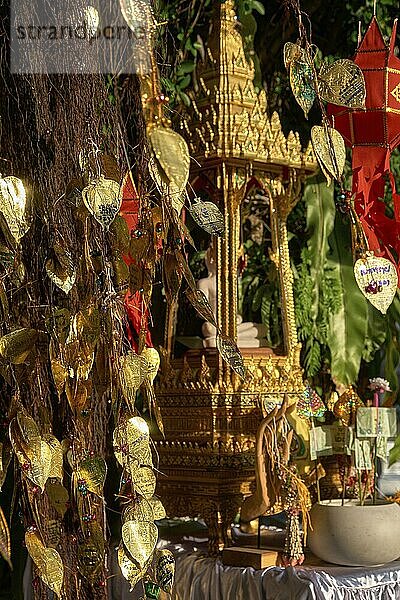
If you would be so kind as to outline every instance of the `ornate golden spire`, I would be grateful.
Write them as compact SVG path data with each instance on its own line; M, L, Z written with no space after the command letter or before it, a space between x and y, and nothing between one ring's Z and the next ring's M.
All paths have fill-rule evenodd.
M298 134L291 132L286 140L282 131L279 117L275 112L269 120L266 111L266 95L264 91L257 93L254 86L254 66L246 60L233 0L228 0L224 3L217 2L216 17L208 40L205 60L197 67L197 89L191 93L193 104L189 115L184 120L183 125L192 155L203 158L240 158L265 162L297 166L315 163L310 148L303 154Z

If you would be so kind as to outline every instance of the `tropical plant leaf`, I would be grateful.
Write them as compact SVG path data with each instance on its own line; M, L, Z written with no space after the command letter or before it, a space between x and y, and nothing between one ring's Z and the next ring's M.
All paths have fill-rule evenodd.
M362 354L364 349L368 328L368 302L361 293L354 278L349 225L343 221L342 217L336 216L334 231L329 238L329 242L332 252L328 259L327 265L331 270L331 275L336 278L339 285L337 299L339 306L338 311L331 316L328 337L328 344L331 354L331 376L335 383L340 383L347 385L354 383L358 376Z

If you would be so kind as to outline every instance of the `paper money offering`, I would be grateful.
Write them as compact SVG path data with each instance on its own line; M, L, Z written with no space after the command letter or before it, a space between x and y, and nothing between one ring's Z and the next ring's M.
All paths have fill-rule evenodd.
M321 456L328 456L333 454L332 447L332 434L330 426L322 426L318 427L310 428L310 456L311 460L315 460Z
M376 455L378 457L384 460L387 460L388 455L387 444L387 438L379 436L377 436Z
M354 434L354 427L346 427L342 425L338 420L331 425L332 447L332 454L344 454L351 455L351 452Z
M372 470L371 451L370 440L360 440L356 438L354 440L355 466L356 470Z
M357 426L357 435L359 438L374 437L379 436L387 438L396 437L397 429L396 412L396 408L368 407L360 407L357 411L357 416L356 420Z

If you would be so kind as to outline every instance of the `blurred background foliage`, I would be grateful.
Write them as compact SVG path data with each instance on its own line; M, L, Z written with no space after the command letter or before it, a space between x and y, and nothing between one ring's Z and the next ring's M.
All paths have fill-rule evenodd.
M397 371L400 359L400 297L396 297L386 316L382 315L367 302L356 285L352 270L350 230L347 220L334 208L338 190L327 188L323 179L318 175L306 183L301 199L289 218L288 224L292 265L295 277L296 312L299 336L303 344L302 361L307 376L320 393L329 395L335 384L356 384L362 393L366 392L369 377L381 375L389 380L393 392L387 398L388 402L396 401L399 395ZM297 40L297 23L288 0L236 0L238 22L247 56L256 66L255 86L267 92L268 112L278 111L285 134L292 130L298 131L304 147L309 142L311 126L320 123L321 116L317 107L312 108L307 122L292 95L287 74L283 64L282 53L284 42ZM158 34L158 55L163 85L170 98L171 117L178 116L183 106L190 106L188 87L196 88L196 65L204 56L205 44L212 22L212 11L216 0L154 0L159 26ZM359 30L364 33L373 14L373 0L330 0L303 0L301 4L304 24L319 52L317 56L318 61L352 57L356 49ZM257 312L263 305L262 320L277 324L278 318L272 314L280 311L279 300L273 293L267 264L263 265L265 275L260 277L260 249L254 247L247 254L247 274L256 273L257 279L246 281L248 313ZM380 0L376 7L376 14L384 37L388 40L399 11L398 0ZM396 151L392 157L392 169L398 181L400 176L400 154ZM350 161L346 172L349 189L351 185ZM390 209L390 195L386 200Z

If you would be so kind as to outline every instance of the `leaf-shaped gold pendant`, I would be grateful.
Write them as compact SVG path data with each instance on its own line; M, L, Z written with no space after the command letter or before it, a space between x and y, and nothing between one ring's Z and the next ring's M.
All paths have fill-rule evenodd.
M149 429L147 423L140 417L130 417L132 418L122 420L115 429L113 438L114 452L119 463L130 471L134 469L133 464L142 465L153 466L149 438Z
M300 60L304 62L306 61L306 54L304 49L298 44L290 42L286 42L284 46L283 56L284 60L285 68L288 69L291 63L295 60Z
M289 72L291 88L296 101L303 110L306 118L308 118L308 114L315 100L316 96L314 81L314 70L312 66L306 62L297 60L293 60L290 65Z
M170 550L166 549L156 550L156 577L157 583L164 592L171 594L174 582L175 568L175 560L174 556Z
M104 558L105 548L104 534L99 524L95 523L90 523L88 526L89 535L78 547L78 568L81 574L93 584L97 581L101 573Z
M132 484L136 491L142 496L147 499L152 498L154 494L156 486L156 478L153 471L149 466L143 466L138 468L131 470Z
M8 525L2 509L0 506L0 554L12 569L11 558L11 553L10 534Z
M20 433L22 436L24 441L28 446L33 443L40 440L40 432L38 427L35 421L28 415L24 411L19 411L16 417L16 421L19 428Z
M189 178L190 160L188 147L185 140L178 134L170 128L165 126L152 124L148 129L148 137L155 157L167 179L168 183L181 192L185 189Z
M156 376L157 376L160 365L160 356L157 350L153 347L145 347L139 356L143 356L146 360L148 368L147 372L147 376L150 380L151 383L153 383Z
M42 439L29 445L32 452L30 468L26 470L26 476L43 491L44 491L46 483L51 471L52 455L52 450L45 440Z
M105 179L102 175L99 178L95 179L82 191L82 195L85 205L89 211L105 230L107 230L120 210L122 201L122 192L119 183L111 179Z
M107 466L104 458L97 456L89 457L79 463L77 471L77 478L86 482L86 485L89 491L101 497L103 496L103 489L107 473Z
M0 355L7 360L14 364L23 364L33 349L38 337L37 331L32 329L24 328L22 329L18 329L10 333L5 335L0 338Z
M146 571L146 568L143 569L138 567L129 557L125 551L122 541L118 548L118 563L120 567L123 577L130 583L130 591L132 591L135 586L143 577Z
M25 214L26 208L26 194L24 186L21 180L15 177L0 178L0 211L3 215L6 223L12 235L18 244L28 230L30 225L27 223Z
M149 172L158 190L162 196L167 196L170 201L170 205L179 215L184 205L185 192L168 179L155 157L150 157L148 164ZM168 205L167 207L167 215L168 213Z
M203 318L207 321L214 325L214 327L218 328L217 322L213 311L203 291L199 290L193 290L189 288L184 292L192 305L201 316Z
M6 438L3 443L0 443L0 457L1 461L0 472L0 492L4 484L6 477L8 468L11 461L12 455L12 447L10 441Z
M49 446L52 454L50 468L49 477L58 479L61 481L63 478L63 453L61 444L55 436L51 434L44 434L43 438Z
M351 108L365 108L365 102L366 94L365 81L363 73L359 66L352 61L347 59L340 59L329 65L325 62L321 68L318 77L318 87L321 97L326 101L334 104Z
M163 271L164 289L168 304L173 304L177 300L182 281L182 273L179 267L178 261L174 253L168 251L165 255L163 263L164 268Z
M64 570L63 564L59 553L54 549L45 547L36 531L28 530L25 535L25 543L27 550L35 565L38 571L38 575L47 586L55 593L58 598L61 598L61 592L63 584Z
M57 482L47 481L46 483L45 490L51 505L57 512L62 518L67 510L69 501L69 495L67 490L61 483Z
M123 542L131 557L143 568L155 549L158 537L158 531L157 526L153 523L149 522L127 521L122 525L122 536Z
M52 247L52 255L47 260L45 264L45 268L48 276L61 290L68 294L74 285L76 278L76 270L73 264L70 253L57 243Z
M164 507L159 499L155 497L147 498L141 497L139 496L136 500L125 507L122 518L124 522L131 520L152 522L166 518L166 512Z
M243 358L237 345L232 339L224 335L217 333L216 340L217 348L221 356L240 377L244 380L245 374L245 368Z
M199 198L195 198L189 209L189 211L196 223L207 232L213 235L219 236L223 236L225 230L224 217L220 210L213 202L203 201Z
M357 284L363 294L375 308L377 308L382 314L386 314L387 310L391 304L397 291L398 283L398 277L395 265L390 261L382 257L375 257L372 252L363 257L357 260L354 266L354 273Z
M311 132L311 137L312 145L322 171L327 179L328 185L331 183L331 177L339 181L343 173L346 156L345 144L343 138L339 132L333 128L322 125L323 126L313 126Z
M135 400L136 392L140 387L148 373L148 366L146 358L142 355L138 355L133 352L129 352L128 354L120 358L120 372L119 372L122 391L125 398L129 405L133 408Z

